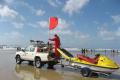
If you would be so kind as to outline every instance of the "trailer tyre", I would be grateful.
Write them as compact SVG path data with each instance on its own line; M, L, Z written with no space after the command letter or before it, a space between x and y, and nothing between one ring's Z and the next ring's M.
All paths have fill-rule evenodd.
M89 77L91 73L91 70L88 68L82 68L81 71L82 76L87 77Z

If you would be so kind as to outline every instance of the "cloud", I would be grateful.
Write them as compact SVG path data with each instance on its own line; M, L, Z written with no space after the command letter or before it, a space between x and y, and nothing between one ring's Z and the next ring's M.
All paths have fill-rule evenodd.
M71 34L71 31L69 30L71 23L69 23L65 20L61 18L59 18L58 22L59 20L59 22L56 28L54 30L53 29L51 33L53 34L57 33L58 34ZM48 30L49 26L49 21L44 21L46 20L42 21L38 21L37 24L30 24L32 27L37 28L43 28L47 30Z
M106 30L102 30L98 33L100 37L104 40L113 40L117 37L116 36L114 32L111 32Z
M66 2L66 3L63 9L63 11L69 14L69 15L73 15L71 14L81 11L85 5L87 5L90 0L69 0L67 1Z
M33 28L38 28L39 27L38 24L30 23L28 23L28 27L29 26Z
M70 27L71 23L69 23L65 20L61 18L58 19L59 22L55 30L59 29L57 30L63 30ZM38 23L37 21L38 27L44 28L48 28L49 26L49 21L44 21L46 20L42 21L38 21Z
M45 14L45 10L44 10L40 8L41 9L36 9L35 7L31 5L27 2L24 0L2 0L6 3L5 4L10 6L11 7L18 8L16 7L22 6L26 8L28 8L28 10L29 10L34 14L39 15L37 16L41 16ZM60 4L60 1L59 0L55 0L55 3ZM51 0L51 1L52 1L53 0Z
M0 17L3 18L8 18L15 19L19 19L23 21L25 20L23 16L21 16L18 12L11 8L6 5L0 5Z
M22 1L18 4L22 5L30 10L32 11L30 12L36 12L36 9L31 5L30 5L24 1Z
M41 16L43 16L45 13L46 12L41 9L40 9L36 11L36 15Z
M14 2L14 0L3 0L8 4L10 4Z
M58 21L59 22L57 26L58 29L62 30L70 27L71 23L70 23L65 20L61 18L59 18ZM49 24L49 22L47 21L38 21L40 22L36 22L40 25L40 27L44 28L48 28Z
M59 18L59 21L58 28L62 30L65 29L70 28L70 25L73 25L71 23L66 21L65 19Z
M86 39L90 37L90 35L76 31L76 33L75 31L73 36L75 36L75 38L84 39Z
M52 29L50 33L51 34L51 38L54 34L58 34L60 36L62 44L64 45L62 46L70 45L68 46L73 45L72 47L76 45L79 46L86 44L87 46L87 43L90 39L90 35L88 33L84 33L78 30L74 29L73 30L74 26L73 22L68 21L62 18L59 18L59 23L57 27L57 29L56 27L53 31ZM38 29L36 30L40 30L41 33L39 34L46 35L43 37L48 36L49 31L48 30L49 25L49 21L45 20L41 21L39 21L34 24L33 23L31 24L32 23L28 24L32 27Z
M37 22L39 26L39 27L44 28L48 28L49 23L47 22L49 21L40 21L38 22Z
M60 0L48 0L48 2L51 6L56 7L61 4Z
M120 28L119 26L116 32L116 35L120 37Z
M6 5L0 5L0 22L4 22L11 25L12 23L13 26L11 27L15 27L17 29L22 29L24 25L24 23L23 23L25 20L25 18L16 11L15 10L11 8Z
M10 8L6 5L0 5L0 16L3 17L8 17L15 18L18 14L19 13L14 10Z
M15 28L18 29L22 29L24 26L24 24L20 22L14 22L12 23Z
M9 32L5 33L5 36L9 36L9 38L14 39L16 39L24 37L22 34L16 31L12 31L12 32L7 33Z
M22 41L24 37L24 35L19 32L15 31L10 31L12 32L7 32L2 34L4 35L0 36L1 40L0 42L2 42L3 44L7 44L5 43L10 44L18 44L22 43Z
M69 29L63 30L58 29L51 31L51 34L55 34L64 35L72 35L71 29L70 31Z
M120 38L120 27L117 27L119 28L115 31L110 31L103 27L99 30L98 35L98 36L102 38L102 40L114 40Z
M74 36L74 38L79 39L86 39L90 37L88 34L83 33L79 31L74 30L74 31L70 28L74 25L72 23L65 20L66 19L59 18L59 22L57 27L53 30L52 29L51 34L58 34L62 36L71 36L69 37ZM47 21L41 21L37 22L37 25L35 25L31 24L32 27L37 28L41 28L46 29L47 33L49 32L47 31L49 26L49 22Z
M116 23L120 23L120 15L114 15L116 16L111 16L114 22Z
M41 9L42 8L37 9L32 6L29 4L23 1L22 0L21 5L22 5L29 9L32 13L37 15L38 16L43 16L45 14L45 10Z

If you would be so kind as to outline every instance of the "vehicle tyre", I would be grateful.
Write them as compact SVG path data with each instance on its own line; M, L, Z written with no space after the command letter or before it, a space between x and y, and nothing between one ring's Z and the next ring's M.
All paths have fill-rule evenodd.
M17 55L16 58L16 62L17 64L21 64L22 61L19 55Z
M91 70L88 68L82 68L81 71L82 76L87 77L89 77L91 73Z
M35 61L35 67L37 68L41 68L42 66L41 59L40 58L36 58Z

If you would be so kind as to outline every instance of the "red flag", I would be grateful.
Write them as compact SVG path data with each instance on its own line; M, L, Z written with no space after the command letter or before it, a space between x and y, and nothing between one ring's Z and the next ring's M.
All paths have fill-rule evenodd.
M50 17L49 28L49 30L52 30L57 27L58 23L58 18L56 17Z

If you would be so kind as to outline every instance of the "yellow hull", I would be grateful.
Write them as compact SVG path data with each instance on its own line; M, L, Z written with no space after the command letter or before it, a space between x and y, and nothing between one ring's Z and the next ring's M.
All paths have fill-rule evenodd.
M77 65L79 66L83 65L81 66L86 66L91 68L91 66L93 71L94 69L100 71L98 70L105 72L113 72L118 69L119 69L119 66L112 60L106 56L100 55L98 59L98 62L95 64L82 60L81 60L77 57L71 57L67 55L66 56L66 52L65 54L61 49L57 49L61 55L63 57L67 60L71 61L74 65L75 63L77 67Z

